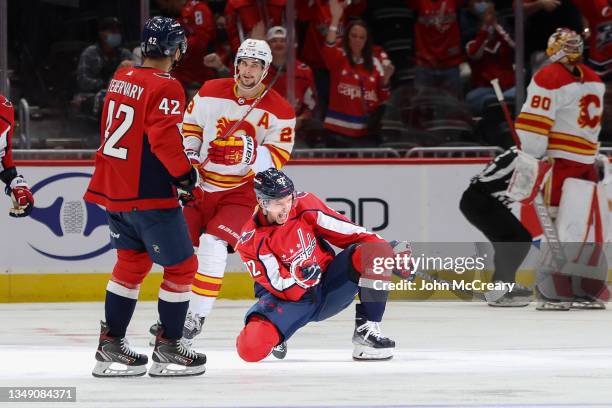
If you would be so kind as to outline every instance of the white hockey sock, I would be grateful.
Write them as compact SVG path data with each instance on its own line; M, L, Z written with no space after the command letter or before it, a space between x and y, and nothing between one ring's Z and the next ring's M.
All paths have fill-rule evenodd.
M212 309L214 302L218 296L221 288L222 279L224 275L227 259L227 242L209 234L203 234L200 239L200 245L196 252L199 265L193 282L190 300L190 309L193 314L197 314L204 317L209 315Z

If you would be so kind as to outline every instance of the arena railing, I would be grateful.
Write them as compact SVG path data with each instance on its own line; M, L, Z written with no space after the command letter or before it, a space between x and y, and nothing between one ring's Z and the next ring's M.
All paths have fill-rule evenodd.
M501 147L487 146L478 146L458 147L415 147L405 151L392 148L357 148L335 149L318 148L308 149L295 149L292 154L292 158L307 159L331 159L338 158L349 159L353 158L359 159L428 158L457 158L480 157L492 157L504 151ZM90 149L14 149L13 154L15 160L93 160L96 150ZM612 149L607 149L608 155L612 155Z

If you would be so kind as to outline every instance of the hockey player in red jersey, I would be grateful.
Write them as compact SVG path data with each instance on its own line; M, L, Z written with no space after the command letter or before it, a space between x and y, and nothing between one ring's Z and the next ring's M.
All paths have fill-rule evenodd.
M137 376L146 374L148 358L130 348L125 337L127 328L135 308L141 283L150 270L154 262L164 267L163 281L159 290L158 310L161 319L152 358L154 362L148 372L152 376L182 376L204 374L206 356L195 352L181 342L183 325L188 308L190 285L197 267L186 224L177 201L177 188L184 190L183 196L187 196L197 183L197 171L191 165L183 150L179 127L184 107L184 94L179 82L167 73L186 51L185 33L180 25L170 18L153 17L144 24L141 44L144 61L142 67L126 68L117 71L109 84L102 117L102 144L96 153L95 169L84 200L104 206L107 212L112 245L117 251L117 261L106 289L105 320L102 324L93 376Z
M200 333L204 319L208 316L219 293L226 266L227 254L235 248L242 227L252 214L257 203L253 192L252 181L255 173L271 168L280 168L289 160L294 142L295 113L287 101L274 90L266 87L262 82L268 71L272 59L269 46L265 41L248 39L239 47L235 60L235 77L207 81L187 107L182 126L185 149L193 164L200 167L203 198L187 205L183 211L197 255L199 266L193 282L189 313L185 324L184 337L189 341Z
M352 223L345 217L327 206L312 193L297 193L291 180L281 171L270 169L255 175L254 186L259 208L243 228L237 249L255 283L256 295L259 299L246 314L245 325L236 342L238 354L246 361L255 362L263 359L272 351L277 358L283 358L286 352L286 341L300 328L312 321L322 321L340 312L352 303L356 294L361 298L356 308L353 358L360 360L379 360L392 358L395 342L383 335L380 328L388 293L374 283L370 260L374 256L386 257L393 256L392 246L376 234ZM343 249L339 254L335 255L330 244Z
M12 158L12 136L14 128L14 108L10 101L4 95L0 95L0 179L5 185L5 193L11 197L14 206L8 210L11 217L25 217L29 215L33 209L34 203L33 195L23 176L18 174Z
M602 301L609 299L609 292L606 284L607 266L601 254L601 248L607 236L607 199L604 188L599 182L607 173L608 158L598 156L598 152L603 106L604 84L593 70L582 63L583 40L576 32L561 27L549 38L547 52L551 62L535 74L528 88L527 98L517 119L515 127L521 143L521 149L537 159L546 156L553 162L552 174L545 188L544 197L550 213L556 222L559 238L564 244L567 260L562 271L556 270L540 276L537 288L541 301L537 309L568 310L573 300L575 306L603 307Z

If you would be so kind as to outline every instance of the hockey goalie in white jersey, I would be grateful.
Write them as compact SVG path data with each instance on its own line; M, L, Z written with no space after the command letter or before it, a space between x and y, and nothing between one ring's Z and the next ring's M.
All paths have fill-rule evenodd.
M233 251L244 223L249 220L257 204L253 189L253 179L255 174L270 168L280 169L290 158L294 142L295 113L289 103L275 91L266 87L262 82L272 61L271 51L267 43L260 40L246 39L236 53L234 78L226 78L207 81L187 106L182 125L185 150L193 165L200 168L200 184L203 191L202 197L185 205L183 211L197 255L199 266L193 282L190 306L183 334L188 341L200 333L205 317L209 314L220 291L226 265L228 251Z
M602 185L607 172L608 158L598 154L598 139L601 127L605 86L594 71L582 63L583 41L580 35L570 29L560 28L550 37L547 50L551 63L540 69L534 76L529 86L526 102L516 120L516 130L521 142L521 150L537 158L547 156L553 163L552 174L544 188L544 200L556 224L560 241L562 241L566 259L563 269L538 274L537 290L541 300L538 309L568 310L571 305L577 307L602 308L609 295L607 284L607 266L602 249L607 237L608 207L606 194Z

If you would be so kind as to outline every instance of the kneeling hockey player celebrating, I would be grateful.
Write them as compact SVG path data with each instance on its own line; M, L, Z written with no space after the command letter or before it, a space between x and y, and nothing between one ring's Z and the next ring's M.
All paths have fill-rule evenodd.
M301 327L312 321L322 321L340 312L351 304L357 293L361 301L356 306L353 358L359 360L383 360L392 358L395 342L381 334L380 325L385 308L388 292L380 289L366 272L364 265L369 265L374 256L393 256L392 246L376 234L352 223L344 216L326 206L321 200L311 193L296 193L292 181L279 170L269 169L256 175L254 185L259 207L252 218L243 228L237 249L256 283L255 290L259 301L246 313L245 326L237 338L237 351L243 360L253 362L261 360L272 352L278 358L283 358L286 352L285 342ZM335 255L329 244L344 249Z

